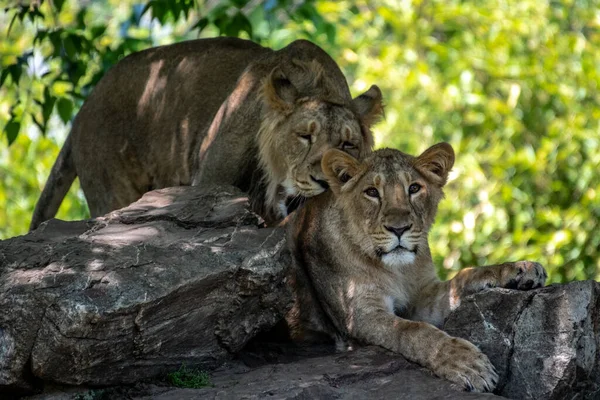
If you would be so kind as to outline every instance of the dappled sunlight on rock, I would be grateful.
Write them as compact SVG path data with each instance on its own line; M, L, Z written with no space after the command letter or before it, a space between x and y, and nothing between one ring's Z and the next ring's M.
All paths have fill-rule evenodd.
M72 275L76 272L71 270L62 263L53 263L42 269L17 269L9 272L4 278L7 286L11 286L34 285L43 288L55 285L58 275L63 282L67 275Z
M101 218L82 223L51 220L32 234L0 242L0 343L15 350L0 352L0 388L11 385L27 390L39 382L32 377L68 384L102 385L134 382L144 377L151 377L184 361L209 367L225 361L259 331L270 328L284 316L291 297L284 282L285 268L290 264L282 229L259 229L262 220L248 209L248 197L232 187L214 187L204 188L188 186L150 192L139 202Z
M117 214L127 213L144 212L152 209L165 207L171 205L177 197L178 193L183 193L185 190L178 188L168 188L145 193L140 200L127 207L122 211L112 212Z
M92 243L109 245L113 247L125 246L142 242L150 242L154 238L161 234L161 229L155 226L145 225L139 226L117 225L115 226L108 226L100 231L88 236L86 239Z

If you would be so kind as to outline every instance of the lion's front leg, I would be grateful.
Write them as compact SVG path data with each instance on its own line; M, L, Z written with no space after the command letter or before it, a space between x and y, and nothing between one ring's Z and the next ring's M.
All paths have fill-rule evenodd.
M367 311L362 307L353 314L354 319L350 334L358 339L368 343L378 345L398 353L410 360L425 366L437 375L454 383L464 390L481 392L494 390L498 376L493 366L486 355L481 352L475 345L463 339L450 336L436 327L424 322L407 320L396 316L383 309L375 309L371 308Z
M544 286L547 276L545 269L539 263L527 261L519 261L517 262L509 262L497 265L463 269L450 281L441 282L436 280L424 285L419 292L419 297L414 300L414 306L411 319L426 321L436 326L441 326L448 315L461 304L462 299L467 296L489 288L498 287L523 290L528 290Z

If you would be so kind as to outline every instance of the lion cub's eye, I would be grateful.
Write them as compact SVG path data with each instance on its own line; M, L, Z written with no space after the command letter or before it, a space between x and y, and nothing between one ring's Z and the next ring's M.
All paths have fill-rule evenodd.
M312 135L300 134L299 133L299 137L304 140L305 140L309 143L311 143L312 139Z
M380 196L378 190L375 188L372 187L365 190L365 194L370 197L377 198L381 197Z
M414 194L418 192L419 192L422 187L422 186L416 183L414 183L409 186L409 190L408 190L410 194Z
M346 141L344 143L343 141L342 147L341 145L342 150L349 150L356 149L357 147L356 145L350 142Z

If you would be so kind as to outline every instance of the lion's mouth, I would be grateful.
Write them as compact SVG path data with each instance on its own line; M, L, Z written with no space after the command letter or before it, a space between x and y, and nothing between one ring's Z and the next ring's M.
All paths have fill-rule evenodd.
M300 195L307 198L316 196L327 191L329 187L328 183L324 180L316 178L311 174L309 180L304 180L296 179L293 188L289 188L285 191L288 197L295 195Z
M322 179L315 178L313 175L310 175L311 180L316 183L325 191L329 189L329 185L328 182Z
M415 245L413 249L410 249L400 244L398 244L398 245L390 250L387 251L382 248L377 248L376 251L377 256L381 258L386 255L389 254L397 254L405 252L416 254L418 250L418 246Z

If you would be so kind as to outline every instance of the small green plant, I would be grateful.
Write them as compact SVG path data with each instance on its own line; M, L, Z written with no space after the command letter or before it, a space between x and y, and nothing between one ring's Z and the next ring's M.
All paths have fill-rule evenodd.
M210 380L208 375L206 372L195 369L188 369L184 364L178 369L180 370L167 374L167 381L173 386L183 388L200 388L210 386Z
M86 392L77 394L74 398L74 400L98 400L103 398L105 393L106 392L102 389L93 389Z

